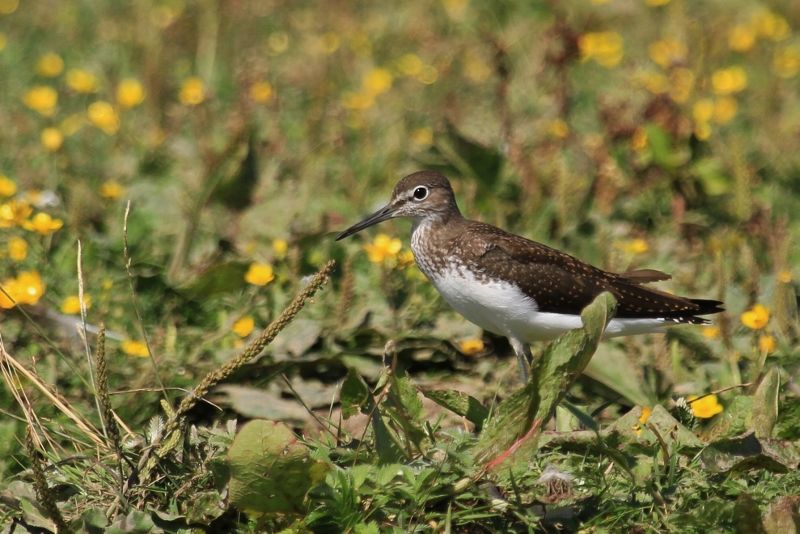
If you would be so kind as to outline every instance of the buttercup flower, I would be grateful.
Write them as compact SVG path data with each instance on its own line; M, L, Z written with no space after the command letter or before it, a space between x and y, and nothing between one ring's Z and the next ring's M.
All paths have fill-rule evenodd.
M268 81L260 81L251 85L249 89L249 97L255 102L263 104L268 103L271 99L273 95L273 87Z
M183 82L179 95L179 99L182 104L189 106L194 106L198 105L204 101L206 97L205 85L199 77L190 77Z
M13 199L0 205L0 228L7 228L15 226L22 226L33 211L32 207L27 201Z
M48 235L60 229L63 225L63 221L59 219L51 217L50 215L44 212L39 212L29 221L24 221L23 226L26 230L33 231L42 235Z
M747 52L754 46L756 39L756 30L750 25L739 24L734 26L729 30L728 37L728 44L730 49L737 52Z
M264 263L255 262L250 265L244 277L246 282L253 285L262 286L266 285L275 279L274 271L271 265Z
M364 249L368 257L370 262L377 263L383 263L387 260L395 258L402 248L402 242L398 238L393 238L386 234L380 233L374 239L371 243L364 245Z
M124 353L130 356L144 358L148 357L149 353L146 344L140 341L134 340L128 340L122 341L121 347Z
M720 328L715 325L707 325L702 328L702 332L703 336L709 339L715 339L720 337Z
M764 306L760 304L757 304L748 310L742 313L740 318L742 323L747 327L754 330L758 330L764 328L768 323L770 314L768 309Z
M51 52L41 56L37 62L36 70L39 75L52 78L58 76L63 70L64 64L62 58L57 54Z
M712 75L711 80L713 90L717 95L724 96L736 93L744 90L747 86L748 81L746 72L741 66L734 66L728 68L716 70Z
M51 117L55 112L58 101L58 94L52 87L46 86L35 86L27 91L23 97L23 101L26 106L44 116Z
M114 135L119 130L120 122L118 114L111 104L105 101L99 101L91 103L87 109L87 115L90 122L95 126L109 135Z
M99 190L99 194L103 197L108 199L115 200L119 198L124 194L125 190L123 186L119 182L112 180L106 180L101 186Z
M142 103L145 97L144 88L139 80L132 78L127 78L120 81L116 91L116 99L118 104L123 108L132 108L137 106Z
M484 343L482 339L476 338L473 338L459 341L458 345L461 352L468 355L473 355L478 354L484 351L485 347Z
M768 334L764 334L758 337L758 345L760 352L768 354L775 351L777 345L774 337Z
M66 82L70 89L78 93L88 94L96 92L99 87L99 82L96 76L90 72L84 69L70 69L66 75Z
M773 69L778 76L788 79L796 76L800 71L800 44L793 44L776 50L773 57Z
M612 31L604 32L589 32L581 35L578 39L578 45L582 61L594 60L601 65L607 68L613 67L620 63L623 56L623 41L621 35Z
M253 316L248 315L241 318L234 323L232 327L232 331L238 336L243 338L248 336L254 329L255 324Z
M368 94L376 96L384 93L391 89L393 81L393 78L390 72L384 68L376 68L371 70L362 77L362 89Z
M420 128L414 129L411 133L410 137L412 144L423 147L431 145L433 141L433 132L431 128L427 127L422 127Z
M276 258L284 258L288 250L288 243L285 239L277 238L272 241L272 248Z
M701 397L694 395L689 396L687 400L694 416L697 418L704 419L710 418L722 412L724 407L718 402L718 398L715 394L711 394Z
M8 253L10 258L15 261L22 261L28 256L28 245L26 241L19 237L15 236L10 238L7 244Z
M686 45L681 42L674 39L663 39L651 43L648 48L650 59L663 68L668 68L675 64L681 63L686 59L687 51Z
M42 130L40 137L41 145L47 150L51 152L59 151L63 143L63 135L58 128L49 127Z
M66 297L65 297L61 304L61 312L68 315L76 315L80 313L81 309L81 303L78 295L71 295ZM90 295L84 295L84 303L87 309L91 307L92 301Z
M25 304L34 305L39 301L45 290L43 282L38 272L34 271L24 271L14 278L7 278L2 282L2 286L8 294L8 296L0 290L0 307L7 309L11 308L18 304Z
M16 183L5 175L0 174L0 196L4 197L8 197L12 196L16 193L17 189Z

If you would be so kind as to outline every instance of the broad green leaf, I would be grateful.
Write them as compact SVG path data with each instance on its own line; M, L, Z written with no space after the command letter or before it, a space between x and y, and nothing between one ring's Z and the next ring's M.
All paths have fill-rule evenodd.
M423 390L423 395L432 400L439 405L467 419L475 425L476 430L480 430L490 411L479 401L473 397L464 393L453 390Z
M544 425L553 415L558 404L585 368L595 351L608 321L616 310L616 301L610 293L604 292L582 311L583 327L566 333L547 346L543 354L531 371L531 378L525 386L499 405L494 415L487 423L474 449L476 458L480 462L490 461L490 466L497 465L523 446L535 449L538 438Z
M778 406L781 378L780 368L774 365L766 372L758 386L753 396L752 423L757 438L770 438L778 416Z
M631 368L631 363L623 352L605 344L599 347L584 371L585 375L611 389L636 405L643 406L651 406L656 403L654 396L647 393L642 389L642 380L638 373Z
M253 420L244 425L234 440L228 452L228 460L231 476L229 487L230 504L241 510L262 513L298 513L302 511L305 496L309 489L325 476L326 466L309 458L309 449L301 443L290 429L282 423L265 420Z
M745 395L740 395L735 397L727 406L725 410L715 418L713 422L702 434L703 438L708 441L714 441L722 438L726 438L742 434L751 429L753 416L753 398Z
M753 432L741 436L720 440L709 445L702 451L699 457L704 468L710 472L719 473L728 472L732 470L763 469L775 472L786 472L797 468L800 463L800 452L795 444L790 442L771 439L758 439Z
M367 385L357 372L352 369L348 369L348 373L342 385L340 396L340 400L343 418L348 418L358 413L371 401L371 394Z

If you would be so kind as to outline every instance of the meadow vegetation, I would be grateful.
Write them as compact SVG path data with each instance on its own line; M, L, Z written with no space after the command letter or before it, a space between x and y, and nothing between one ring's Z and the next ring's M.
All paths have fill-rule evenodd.
M800 271L800 4L789 0L751 1L632 0L367 2L258 0L39 1L0 0L0 369L0 521L5 531L57 532L517 532L526 530L604 532L797 532L800 527L800 334L797 281ZM332 237L386 200L397 178L420 169L440 170L452 180L463 213L559 248L610 271L650 267L673 274L663 289L726 303L711 325L597 343L615 302L603 295L584 311L585 327L535 348L537 363L530 383L520 384L512 351L504 340L482 332L449 309L414 265L405 222L390 222L341 243Z

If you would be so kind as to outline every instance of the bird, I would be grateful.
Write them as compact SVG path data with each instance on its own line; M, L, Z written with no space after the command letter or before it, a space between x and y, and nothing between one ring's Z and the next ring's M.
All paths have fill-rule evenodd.
M522 379L527 382L531 356L530 343L552 340L568 331L582 326L581 311L605 290L617 299L617 311L607 325L603 338L662 332L669 326L680 324L710 324L703 316L724 311L722 301L683 297L645 286L644 284L671 279L669 275L655 269L640 269L618 273L603 270L586 263L567 253L485 223L465 218L459 210L451 183L444 175L433 171L420 171L403 177L396 185L388 204L335 236L337 242L385 220L400 217L412 220L411 247L417 265L449 305L464 317L484 330L507 338L517 358Z

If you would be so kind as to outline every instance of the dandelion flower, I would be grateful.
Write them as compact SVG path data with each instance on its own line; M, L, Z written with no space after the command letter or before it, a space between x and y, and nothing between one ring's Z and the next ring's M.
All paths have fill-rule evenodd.
M724 407L718 402L718 398L714 393L700 397L693 395L689 396L687 399L694 417L701 419L705 419L710 418L722 412Z
M260 286L264 286L271 282L275 279L274 271L272 266L266 263L254 262L249 267L244 277L245 281L250 284Z

